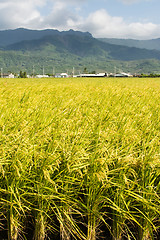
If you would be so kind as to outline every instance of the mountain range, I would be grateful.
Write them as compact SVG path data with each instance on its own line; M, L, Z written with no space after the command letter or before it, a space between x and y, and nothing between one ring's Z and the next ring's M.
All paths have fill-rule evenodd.
M47 73L60 72L62 71L71 73L73 68L78 72L82 72L84 68L87 68L89 72L94 71L112 72L115 71L125 71L135 73L135 72L139 73L143 72L148 73L155 73L159 72L160 66L160 39L144 40L122 39L116 39L110 38L104 39L96 39L88 32L73 31L73 30L59 32L58 30L47 29L45 30L32 30L21 28L13 30L8 30L0 31L0 68L3 68L3 71L8 71L17 72L21 70L30 73L41 73L45 71Z
M107 43L118 45L124 46L133 47L144 49L153 50L159 50L160 52L160 38L154 39L144 40L128 39L124 39L108 38L99 38L99 40Z

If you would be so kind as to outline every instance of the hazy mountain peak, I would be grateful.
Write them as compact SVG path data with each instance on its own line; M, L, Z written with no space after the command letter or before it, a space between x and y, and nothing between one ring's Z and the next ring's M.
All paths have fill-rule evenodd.
M51 35L52 36L59 34L60 35L65 35L67 34L79 36L85 36L92 37L92 36L89 32L85 32L75 31L71 29L68 31L63 31L61 32L57 30L53 29L36 30L21 28L16 28L18 29L8 30L1 30L0 33L0 47L10 45L15 43L27 40L34 40L39 39L43 37Z

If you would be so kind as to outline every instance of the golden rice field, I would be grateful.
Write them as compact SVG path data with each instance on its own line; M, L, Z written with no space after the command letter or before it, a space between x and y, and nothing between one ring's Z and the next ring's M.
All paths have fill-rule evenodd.
M147 240L160 239L160 107L160 79L124 78L80 79L0 79L0 240L18 240L22 239L29 240L95 240L99 239L103 240Z

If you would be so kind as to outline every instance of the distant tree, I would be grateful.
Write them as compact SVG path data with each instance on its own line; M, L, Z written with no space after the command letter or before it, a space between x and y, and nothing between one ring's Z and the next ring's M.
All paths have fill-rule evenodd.
M53 75L54 74L46 73L46 75L49 75L47 76L52 77Z
M21 70L19 76L21 78L23 78L23 74Z
M27 78L27 73L25 72L20 71L19 78Z
M96 73L95 69L94 71L89 72L92 74L96 74Z
M88 71L86 67L85 67L83 71L83 73L88 73Z
M27 78L27 73L25 71L23 74L24 79L25 78Z

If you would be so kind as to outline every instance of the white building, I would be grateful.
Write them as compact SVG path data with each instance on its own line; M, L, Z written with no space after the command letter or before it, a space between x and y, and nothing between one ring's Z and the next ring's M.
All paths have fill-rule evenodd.
M50 76L46 75L36 75L37 78L48 78Z
M123 73L118 73L113 76L115 77L133 77L133 75L130 75L132 74L121 72Z
M74 75L72 76L75 77L107 77L108 75L108 73L100 73L94 74L86 73L82 73L84 74Z
M57 73L55 76L55 78L68 78L70 76L66 73Z
M2 74L2 77L5 78L15 78L14 74L13 73L9 73L5 74L6 73Z

